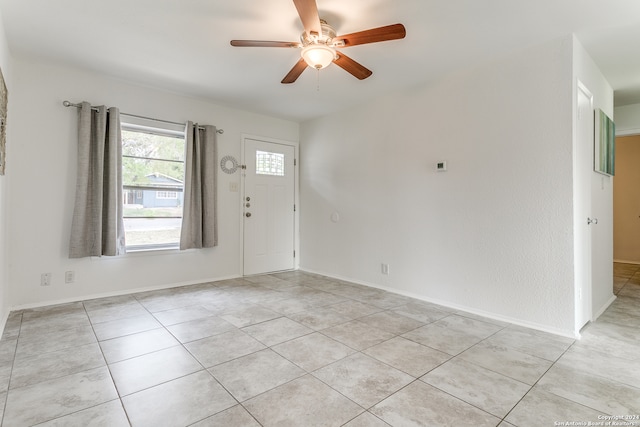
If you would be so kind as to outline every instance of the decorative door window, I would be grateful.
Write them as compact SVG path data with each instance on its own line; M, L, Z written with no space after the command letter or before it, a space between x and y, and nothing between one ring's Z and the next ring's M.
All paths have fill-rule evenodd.
M260 151L256 151L256 174L260 175L285 176L284 167L284 163L285 159L284 154L278 153Z

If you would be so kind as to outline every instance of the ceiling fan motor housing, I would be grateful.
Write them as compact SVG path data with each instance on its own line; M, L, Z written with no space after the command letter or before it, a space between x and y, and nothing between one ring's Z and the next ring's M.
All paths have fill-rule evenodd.
M329 25L325 20L320 20L321 26L322 34L318 34L312 33L308 35L306 31L301 34L301 41L304 47L314 44L324 44L329 46L333 46L333 40L336 36L336 32L334 28Z

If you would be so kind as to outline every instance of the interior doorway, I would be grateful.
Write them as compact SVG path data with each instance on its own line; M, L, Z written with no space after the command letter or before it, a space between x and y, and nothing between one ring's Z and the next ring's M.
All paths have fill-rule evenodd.
M616 174L613 187L614 245L614 260L619 263L632 264L640 264L640 188L638 184L640 180L640 134L616 136Z

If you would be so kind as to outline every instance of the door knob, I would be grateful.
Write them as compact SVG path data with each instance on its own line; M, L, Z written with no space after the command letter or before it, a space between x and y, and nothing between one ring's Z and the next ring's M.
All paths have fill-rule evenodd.
M248 213L245 213L245 216L248 217L246 218L251 217L251 213L250 212L246 212Z
M591 219L592 218L587 218L587 224L590 225L592 224L596 225L598 224L598 220L597 218Z

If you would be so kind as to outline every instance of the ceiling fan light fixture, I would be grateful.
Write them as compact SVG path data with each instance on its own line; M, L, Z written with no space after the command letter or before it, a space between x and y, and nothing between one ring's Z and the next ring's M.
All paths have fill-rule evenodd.
M319 70L329 66L332 62L359 80L364 80L372 75L373 72L341 52L338 54L336 49L365 44L375 43L401 39L406 36L405 26L399 23L338 36L334 28L318 16L317 0L293 0L304 30L300 36L300 42L290 42L259 40L231 40L231 45L238 47L262 47L301 48L301 56L281 82L283 84L290 84L295 82L305 70L307 66Z
M302 57L309 66L316 69L322 69L331 64L336 57L336 50L326 45L318 44L312 44L304 47L301 53Z

